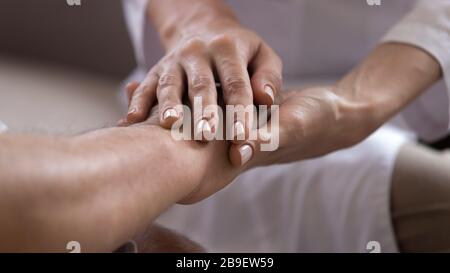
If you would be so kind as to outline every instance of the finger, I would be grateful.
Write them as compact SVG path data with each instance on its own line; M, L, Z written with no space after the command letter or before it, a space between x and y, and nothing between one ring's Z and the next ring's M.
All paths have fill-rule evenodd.
M260 47L258 52L250 64L250 69L252 73L251 82L255 104L271 106L275 100L275 96L282 90L282 63L280 59L271 48L264 45Z
M251 160L258 157L261 153L262 149L261 150L262 144L270 139L270 135L258 135L261 133L257 130L258 138L255 140L247 141L243 143L237 144L231 144L229 152L229 158L232 164L237 167L243 166L247 164Z
M157 90L157 96L158 102L160 109L160 125L165 128L171 128L174 123L181 118L183 113L182 102L183 87L184 77L183 72L180 66L176 65L175 67L171 67L163 71L160 75Z
M253 131L249 139L252 139L240 144L234 144L230 146L229 154L229 158L232 164L237 167L246 165L251 161L259 163L267 161L267 153L270 152L273 154L273 152L288 145L288 137L289 135L288 128L285 128L279 124L279 112L277 110L271 114L271 118L268 123L263 126L259 129Z
M135 81L131 81L133 82L128 83L125 87L128 103L128 105L130 105L131 99L133 95L133 94L139 85L139 82Z
M212 47L214 51L214 63L216 70L221 82L224 101L226 106L234 106L236 111L232 118L233 122L233 143L237 143L241 142L247 138L252 127L253 113L253 95L249 75L247 69L247 60L243 57L241 55L235 45L232 44L226 40L218 40Z
M134 92L137 88L139 85L139 83L135 81L132 81L125 86L125 90L127 97L128 105L129 107L130 102ZM128 126L129 124L126 117L121 119L117 122L118 127L119 126Z
M130 103L127 117L127 121L132 124L144 121L147 117L149 112L155 101L156 91L157 86L158 82L158 78L156 74L151 71L133 93L131 99Z
M207 141L213 140L219 124L219 118L217 104L217 92L215 84L214 77L211 67L211 64L206 55L199 54L190 56L184 59L183 64L182 64L187 76L188 86L189 90L188 92L190 100L194 110L194 127L195 129L194 136L196 140Z
M118 119L117 126L121 127L125 127L129 125L129 124L126 118L121 118L119 121Z

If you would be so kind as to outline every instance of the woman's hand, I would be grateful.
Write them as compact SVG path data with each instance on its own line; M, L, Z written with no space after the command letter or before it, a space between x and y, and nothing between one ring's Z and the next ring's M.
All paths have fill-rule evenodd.
M350 102L337 94L335 86L324 86L280 93L279 112L278 111L279 123L268 122L266 126L258 130L258 139L254 141L248 141L239 145L232 145L230 152L230 159L235 166L245 165L252 158L251 165L266 165L280 163L284 163L306 159L323 155L327 153L353 145L360 141L373 130L369 122L364 126L358 126L364 110L364 105ZM261 152L261 145L270 141L277 133L279 138L279 148L272 152Z
M167 50L167 54L150 70L145 79L130 96L129 111L126 119L127 123L137 123L146 119L152 106L158 101L160 108L159 122L163 127L168 128L183 115L181 104L183 95L186 91L191 103L195 107L194 98L201 98L202 109L210 105L209 110L201 112L193 119L197 134L204 132L214 133L218 124L218 111L213 106L217 105L218 95L223 96L225 105L243 106L262 105L271 106L277 93L281 88L282 63L280 59L268 45L256 34L240 26L232 13L221 1L193 0L178 1L168 0L160 1L150 1L149 12ZM252 125L249 116L236 114L234 118L234 140L246 138ZM221 84L222 94L217 94L216 81Z
M404 44L390 43L378 46L363 62L336 84L332 86L310 88L296 92L291 92L281 96L279 112L279 126L272 128L272 134L279 131L280 146L278 150L268 154L260 152L259 147L268 136L252 142L231 146L230 155L233 165L243 165L253 156L255 163L266 164L295 161L320 156L333 151L354 145L361 141L396 114L438 80L442 76L440 65L431 55L419 48Z

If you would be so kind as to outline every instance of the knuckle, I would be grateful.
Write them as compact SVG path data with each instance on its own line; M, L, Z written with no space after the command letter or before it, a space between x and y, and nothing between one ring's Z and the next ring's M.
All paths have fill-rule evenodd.
M205 76L197 76L195 77L194 77L191 83L190 88L191 92L195 95L196 94L203 93L209 91L213 86L213 82L209 77Z
M180 50L180 56L185 57L191 56L197 52L201 52L204 50L205 46L205 45L204 41L198 38L192 38L185 43Z
M248 87L248 85L246 81L243 77L239 76L231 76L227 78L226 78L224 82L224 90L228 96L241 96L245 94Z
M167 73L162 75L161 75L158 82L158 85L160 89L163 89L174 86L177 86L179 81L177 76L171 73Z
M209 45L212 49L216 49L221 50L219 49L234 47L235 43L233 38L231 35L227 34L219 34L211 39Z

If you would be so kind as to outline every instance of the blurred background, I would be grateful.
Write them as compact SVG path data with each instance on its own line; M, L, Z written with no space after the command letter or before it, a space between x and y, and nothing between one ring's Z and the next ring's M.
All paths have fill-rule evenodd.
M100 0L82 1L82 7L70 6L64 0L1 0L0 6L0 118L13 131L34 131L47 133L74 133L114 124L126 109L118 98L121 83L132 70L135 64L133 52L122 13L121 0Z

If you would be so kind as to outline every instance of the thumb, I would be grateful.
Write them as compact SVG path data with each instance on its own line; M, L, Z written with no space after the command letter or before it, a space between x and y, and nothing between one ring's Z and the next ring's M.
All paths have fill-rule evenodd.
M269 122L262 127L252 132L248 140L239 144L231 144L229 152L229 158L232 165L238 167L246 165L249 163L256 165L266 165L272 162L271 160L279 149L287 145L288 135L288 130L279 124L279 115L278 111L273 111Z

